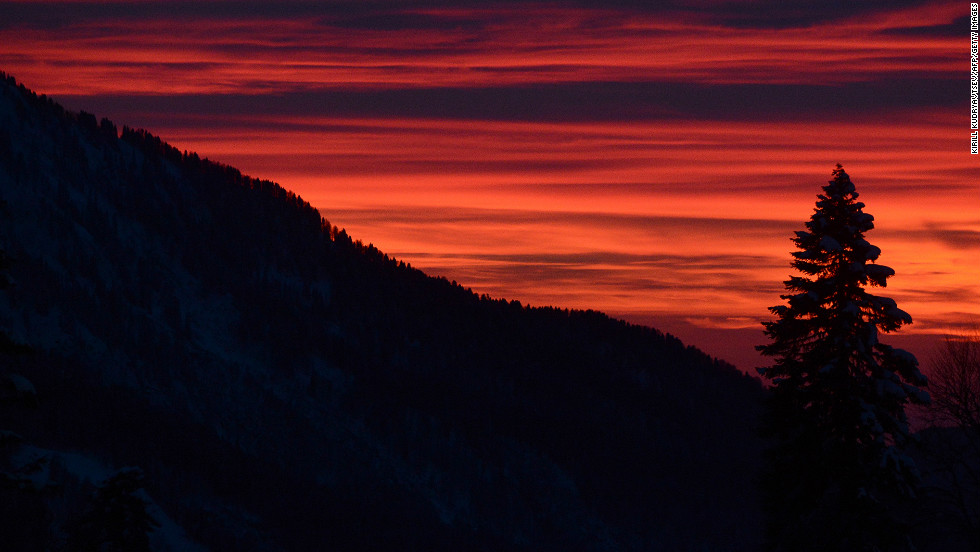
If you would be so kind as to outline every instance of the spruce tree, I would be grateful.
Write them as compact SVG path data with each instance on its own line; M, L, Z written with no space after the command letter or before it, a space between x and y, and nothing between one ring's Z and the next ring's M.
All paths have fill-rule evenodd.
M875 262L882 251L865 239L865 233L875 227L847 174L839 163L824 188L805 230L796 232L792 266L802 274L786 281L785 303L769 309L776 319L763 323L770 344L757 347L763 354L773 358L773 364L758 371L773 384L766 427L775 444L769 455L763 486L770 515L768 537L770 550L898 550L908 545L900 505L914 495L917 472L913 461L901 451L910 439L905 405L927 403L926 381L913 354L879 342L879 332L891 332L913 321L891 298L873 295L866 290L870 286L884 287L895 270Z

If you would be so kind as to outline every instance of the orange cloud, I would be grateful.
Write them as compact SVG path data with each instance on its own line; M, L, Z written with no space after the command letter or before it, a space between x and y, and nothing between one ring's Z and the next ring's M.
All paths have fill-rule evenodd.
M443 24L434 28L352 28L323 17L277 18L222 18L218 16L189 20L177 13L142 19L109 17L49 28L10 26L0 31L8 71L52 94L148 93L165 94L250 92L257 93L328 87L476 87L543 83L656 80L707 83L822 83L828 85L868 80L887 75L943 77L962 70L962 38L899 32L912 27L947 24L962 14L962 4L951 2L811 25L805 28L763 29L729 27L687 15L668 20L663 14L556 7L483 10L425 10L423 14ZM37 10L58 9L38 2Z
M22 21L0 22L3 68L32 87L123 124L145 126L175 145L281 183L321 208L328 220L406 261L484 292L532 303L605 310L640 322L673 321L706 334L751 327L778 298L789 269L790 236L810 215L816 195L836 162L844 163L877 222L868 239L883 249L882 261L898 271L886 290L917 320L911 332L942 332L980 316L975 266L980 254L980 164L968 152L964 38L947 29L966 13L963 3L941 1L915 7L846 14L805 24L765 25L679 10L651 13L636 9L468 7L390 11L383 20L354 21L304 5L295 13L241 14L231 3L200 17L168 12L164 2L145 13L115 4L98 17L80 11L58 23L41 24L57 13L43 3L21 5Z

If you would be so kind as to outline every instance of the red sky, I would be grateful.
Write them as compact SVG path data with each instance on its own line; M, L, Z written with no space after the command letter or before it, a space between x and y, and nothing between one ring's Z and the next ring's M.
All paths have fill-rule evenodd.
M327 220L415 266L483 292L532 304L595 309L660 328L748 370L759 362L751 347L764 341L760 326L790 273L790 239L812 212L815 197L838 161L845 166L878 226L867 237L884 251L880 260L898 272L884 291L916 320L897 340L928 362L928 338L980 323L980 158L969 154L969 2L713 2L705 9L677 0L652 9L635 2L605 2L600 10L582 3L448 2L253 2L0 2L0 69L66 105L147 129L173 144L283 184L321 209Z

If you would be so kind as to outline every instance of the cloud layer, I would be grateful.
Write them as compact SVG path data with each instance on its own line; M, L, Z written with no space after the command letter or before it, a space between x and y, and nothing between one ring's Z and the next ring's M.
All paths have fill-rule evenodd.
M423 268L482 291L530 303L599 309L705 340L714 354L745 344L789 274L790 236L809 217L816 194L837 161L846 166L879 226L869 236L898 274L886 290L916 319L916 332L943 332L980 318L980 287L974 275L980 252L980 161L969 155L967 4L959 1L782 2L657 3L623 1L592 8L588 2L556 3L443 1L387 2L0 2L0 69L68 105L150 130L177 145L294 189L349 232Z

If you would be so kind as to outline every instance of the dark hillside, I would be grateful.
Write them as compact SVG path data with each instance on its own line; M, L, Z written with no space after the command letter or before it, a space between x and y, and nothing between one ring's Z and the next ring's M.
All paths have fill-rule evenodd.
M72 524L68 506L84 479L58 451L73 451L111 467L140 466L149 496L198 543L215 550L757 550L760 534L753 477L762 446L754 431L762 391L758 382L659 331L614 320L600 313L531 307L478 295L444 279L430 277L331 227L311 205L274 183L245 176L236 169L180 152L145 131L122 128L87 113L71 113L4 76L0 90L0 245L7 253L15 286L0 293L0 329L34 352L4 356L1 370L24 375L37 387L38 406L0 408L0 423L51 455L51 478L61 481L61 499L45 499L46 517L36 524L52 543L64 542Z

